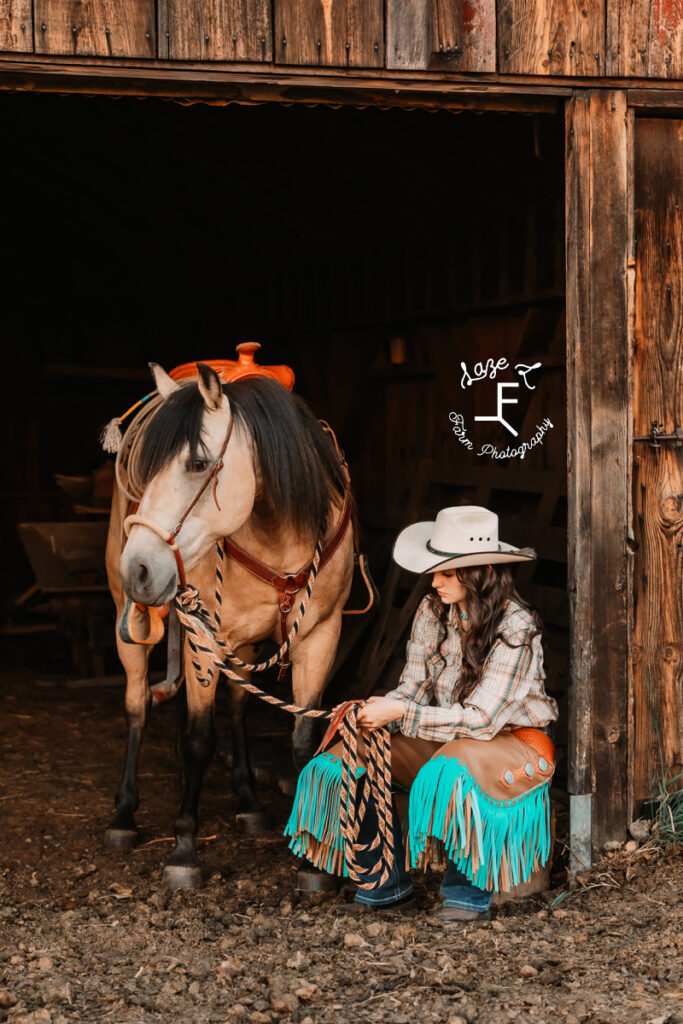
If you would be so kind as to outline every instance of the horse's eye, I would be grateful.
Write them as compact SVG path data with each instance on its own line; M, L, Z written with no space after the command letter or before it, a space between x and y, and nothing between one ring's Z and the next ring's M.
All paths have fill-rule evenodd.
M190 461L188 461L187 468L189 472L196 473L200 473L206 471L208 465L208 461L203 459L197 459Z

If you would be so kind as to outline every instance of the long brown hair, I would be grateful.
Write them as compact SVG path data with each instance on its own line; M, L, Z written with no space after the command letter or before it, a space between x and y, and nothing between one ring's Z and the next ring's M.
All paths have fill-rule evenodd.
M510 643L499 630L508 602L514 601L529 612L533 621L533 628L527 632L523 645L527 670L532 656L532 640L542 632L542 622L540 616L516 590L511 572L507 565L494 564L468 567L456 569L456 576L467 591L467 612L469 629L462 634L462 668L455 695L456 701L462 703L473 691L479 683L488 654L496 641L500 639L510 647L521 646ZM434 613L443 627L443 638L439 646L439 654L443 657L441 648L447 634L451 605L444 605L437 593L429 592L428 599Z

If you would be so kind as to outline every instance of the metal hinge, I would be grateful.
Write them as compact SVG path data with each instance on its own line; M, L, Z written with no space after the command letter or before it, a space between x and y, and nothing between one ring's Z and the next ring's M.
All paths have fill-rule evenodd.
M651 424L651 432L647 435L636 436L633 438L634 442L648 442L650 447L657 449L661 449L661 442L666 441L673 441L675 447L683 447L683 431L680 427L676 427L673 433L665 433L663 425L654 419Z

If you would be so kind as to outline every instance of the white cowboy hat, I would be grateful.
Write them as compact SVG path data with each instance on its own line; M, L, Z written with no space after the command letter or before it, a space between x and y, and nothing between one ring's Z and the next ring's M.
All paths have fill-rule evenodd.
M407 526L399 535L393 548L393 558L403 568L415 573L429 573L451 568L528 561L537 558L533 548L518 548L498 540L498 516L484 507L467 505L442 509L437 515L436 521L420 522Z

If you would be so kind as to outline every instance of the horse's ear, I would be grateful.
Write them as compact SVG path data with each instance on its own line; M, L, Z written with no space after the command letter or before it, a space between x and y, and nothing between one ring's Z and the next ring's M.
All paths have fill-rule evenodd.
M198 387L206 405L209 410L217 410L222 407L224 396L220 380L216 372L207 364L198 362L197 366L199 374L199 378Z
M154 377L157 391L163 399L166 399L170 394L179 389L179 385L173 380L159 364L151 362L148 364Z

